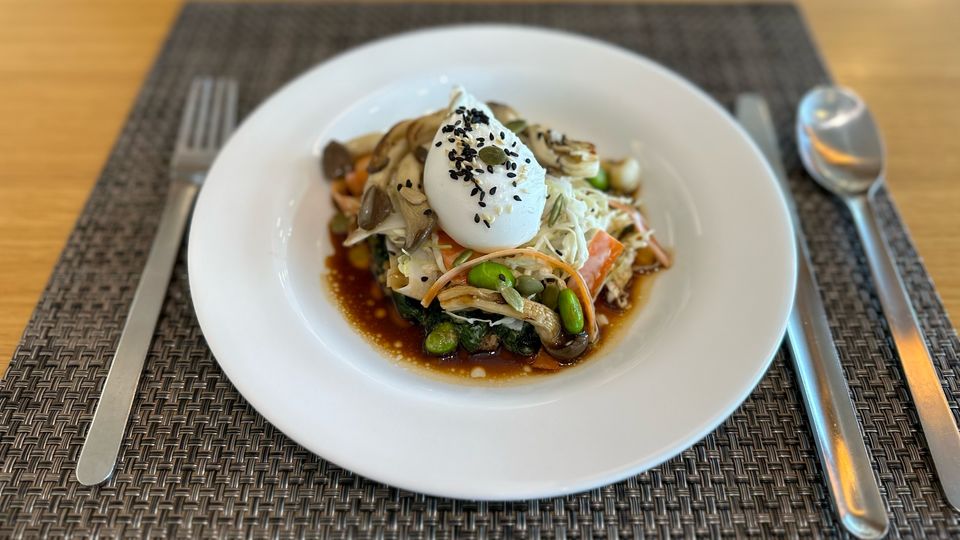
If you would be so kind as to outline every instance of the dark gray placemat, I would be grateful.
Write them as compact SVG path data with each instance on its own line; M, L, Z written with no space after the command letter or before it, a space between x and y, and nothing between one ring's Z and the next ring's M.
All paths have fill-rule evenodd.
M436 5L403 6L201 5L186 6L145 85L32 318L0 389L0 536L76 536L287 537L328 533L363 536L445 536L840 535L839 525L832 514L792 372L781 354L747 402L707 439L659 467L615 485L570 497L526 502L486 503L438 499L378 485L310 454L266 423L237 393L216 364L204 342L190 304L184 259L178 263L148 361L114 479L99 488L82 487L73 479L74 467L164 200L167 165L187 85L194 75L210 73L237 77L245 113L292 76L348 46L398 31L449 22L508 21L556 27L598 36L647 55L684 74L729 107L739 91L760 91L770 102L835 333L892 522L892 536L960 536L959 516L949 510L932 476L932 465L896 362L853 225L841 205L815 187L800 170L790 128L794 107L805 89L828 78L799 14L792 6ZM954 407L960 394L957 337L893 207L883 197L882 216Z

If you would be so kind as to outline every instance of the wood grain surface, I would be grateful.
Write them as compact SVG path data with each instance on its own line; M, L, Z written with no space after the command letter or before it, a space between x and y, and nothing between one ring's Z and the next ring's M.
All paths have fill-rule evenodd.
M0 371L4 370L62 247L111 148L139 88L182 2L174 0L0 0ZM889 156L888 179L896 202L950 313L960 312L960 134L960 3L952 0L806 0L800 2L836 80L855 89L868 100L884 132Z

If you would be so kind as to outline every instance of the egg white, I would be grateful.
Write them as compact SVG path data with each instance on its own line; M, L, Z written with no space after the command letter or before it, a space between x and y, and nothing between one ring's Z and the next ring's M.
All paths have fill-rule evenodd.
M447 116L435 135L425 162L423 181L428 203L438 217L440 227L460 245L478 252L487 252L516 247L530 241L538 232L546 199L545 170L537 162L532 153L516 135L495 118L490 108L460 87L454 89ZM510 152L507 163L490 166L478 156L462 163L461 168L469 166L473 171L473 179L451 178L451 173L460 173L450 155L461 155L465 145L477 151L492 144ZM474 122L470 130L453 132L444 126L462 127L464 116L458 110L461 106L466 110L477 109L487 116L488 124Z

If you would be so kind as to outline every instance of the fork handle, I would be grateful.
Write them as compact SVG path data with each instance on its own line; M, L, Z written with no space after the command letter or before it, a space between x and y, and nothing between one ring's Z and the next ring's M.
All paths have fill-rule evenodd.
M111 476L117 457L138 384L178 253L186 223L199 188L198 184L185 180L174 180L170 185L166 202L146 264L143 271L89 430L80 454L76 472L77 480L84 485L100 484Z
M845 199L859 231L871 270L877 293L899 356L900 362L942 487L947 500L954 509L960 509L960 435L955 419L945 395L932 357L927 347L908 294L880 230L870 194Z

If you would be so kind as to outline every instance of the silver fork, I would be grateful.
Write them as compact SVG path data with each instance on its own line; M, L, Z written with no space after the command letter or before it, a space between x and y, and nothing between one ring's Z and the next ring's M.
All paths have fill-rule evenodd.
M179 250L186 223L201 185L220 148L235 128L237 113L237 83L231 79L200 77L192 81L182 119L170 170L171 181L166 202L152 246L138 286L89 430L79 457L75 476L82 485L96 485L108 479L112 474L145 360Z

